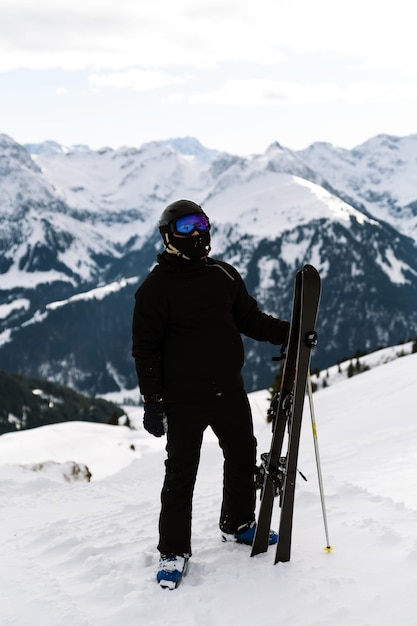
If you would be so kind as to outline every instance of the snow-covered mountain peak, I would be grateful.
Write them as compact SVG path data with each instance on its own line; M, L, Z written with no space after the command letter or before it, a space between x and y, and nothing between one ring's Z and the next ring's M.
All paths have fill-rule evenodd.
M16 223L32 207L45 206L53 202L56 197L53 184L43 176L40 168L25 149L6 135L0 135L0 202L1 212L3 216L7 215L9 220Z
M417 141L417 134L411 135L404 137L386 134L378 134L355 147L352 151L356 154L380 154L378 155L386 154L390 152L399 152L402 148L403 145L412 144Z
M274 141L268 146L265 152L265 154L274 153L278 151L283 151L286 149L278 142L280 141Z
M40 170L30 156L27 150L7 135L3 134L0 134L0 175L5 176L13 172L20 167L33 172L39 173Z
M44 153L36 155L36 161L55 186L60 197L71 207L101 216L106 213L119 213L123 211L136 211L148 218L161 212L165 204L174 199L177 187L182 185L184 195L190 195L202 186L202 178L207 167L196 161L190 160L187 156L177 153L171 145L158 142L151 142L139 148L125 147L115 150L110 149L84 152L76 151L65 155Z
M187 136L187 137L172 138L167 140L156 142L162 145L171 145L175 151L181 154L194 157L202 163L211 163L219 154L218 150L207 148L201 144L201 142L196 138Z
M267 154L244 160L240 159L229 166L220 177L205 203L205 208L216 223L233 224L240 233L250 233L255 236L273 239L283 232L313 221L324 220L334 220L346 223L352 217L362 224L368 218L361 212L317 183L311 181L308 174L315 178L309 167L295 154L280 146L272 148Z
M72 152L79 151L85 152L90 150L89 146L84 144L77 144L68 146L59 143L53 140L47 140L42 142L36 143L30 143L24 144L25 149L32 155L41 154L67 154Z
M297 153L311 168L322 175L336 191L349 197L355 202L365 207L370 214L389 223L405 235L412 236L417 242L417 134L404 137L382 135L372 138L350 151L334 148L328 144L314 144L305 150Z
M362 212L356 209L349 204L338 197L331 193L321 186L303 178L296 177L297 182L301 187L305 187L322 205L320 211L318 204L314 206L317 212L313 219L329 218L333 220L344 222L348 222L353 217L358 223L363 224L365 221L377 225L376 221L371 219ZM308 216L311 220L313 216L309 209Z

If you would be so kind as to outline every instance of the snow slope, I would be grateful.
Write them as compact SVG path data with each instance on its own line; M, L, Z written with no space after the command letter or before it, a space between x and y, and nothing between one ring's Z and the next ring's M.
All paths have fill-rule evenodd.
M314 396L332 552L323 551L325 543L307 402L298 465L309 480L297 482L292 555L291 562L272 566L273 551L250 559L247 547L221 543L217 527L221 493L222 457L212 433L207 432L194 499L193 552L188 575L176 592L162 591L155 582L157 527L159 492L163 475L164 442L148 436L139 426L137 431L104 425L64 424L0 436L0 496L2 504L0 530L2 536L0 625L9 626L161 626L224 626L237 623L241 626L289 624L296 626L415 626L417 606L417 495L415 489L417 450L417 423L415 419L415 377L417 354L411 354L319 391ZM47 475L21 469L18 465L48 460L65 462L70 459L88 465L93 475L91 482L68 483ZM260 453L269 448L270 428L264 421L267 394L259 391L251 396ZM140 424L140 409L133 409L131 417ZM279 510L277 501L274 511L274 527L278 526Z

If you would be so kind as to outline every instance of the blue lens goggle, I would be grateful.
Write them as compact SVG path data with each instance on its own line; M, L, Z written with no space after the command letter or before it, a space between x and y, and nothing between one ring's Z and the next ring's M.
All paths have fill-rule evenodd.
M210 229L210 224L208 218L203 214L191 214L178 218L173 224L173 230L175 234L182 235L187 235L192 234L196 230L201 233L204 233Z

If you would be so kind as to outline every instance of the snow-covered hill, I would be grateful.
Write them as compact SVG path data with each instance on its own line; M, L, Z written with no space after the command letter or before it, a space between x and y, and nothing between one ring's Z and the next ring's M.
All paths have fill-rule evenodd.
M417 582L417 500L415 491L417 444L417 424L414 412L416 353L392 361L317 392L314 396L332 552L324 552L325 540L317 482L312 435L307 403L304 417L299 465L309 482L297 482L291 562L274 566L272 550L251 560L247 547L221 543L217 527L221 494L222 455L212 433L207 431L194 500L193 553L187 577L175 592L162 591L155 582L157 527L165 442L148 436L140 427L140 409L134 409L139 430L100 425L65 424L0 437L0 477L2 556L2 601L0 605L1 625L84 626L146 625L217 626L229 624L274 626L283 622L296 626L375 626L414 626L417 607L415 589ZM47 460L84 462L92 472L91 482L60 481L56 471L39 473L18 466ZM269 449L270 428L265 422L266 392L250 394L260 452ZM278 527L279 509L275 502L273 524Z
M337 364L323 370L324 371L317 370L312 372L311 377L312 382L315 389L324 389L352 377L390 362L417 352L417 339L398 345L380 349L368 354L357 354L349 359L341 361Z

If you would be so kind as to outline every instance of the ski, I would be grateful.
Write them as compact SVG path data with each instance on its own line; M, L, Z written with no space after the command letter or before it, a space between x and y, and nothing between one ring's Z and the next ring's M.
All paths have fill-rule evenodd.
M307 377L309 367L311 351L316 341L315 325L320 297L320 278L316 269L310 265L305 265L296 275L294 289L291 322L286 358L279 392L272 402L275 417L270 452L263 456L263 483L261 487L261 502L251 556L267 551L274 500L276 496L280 496L281 513L275 562L290 560L293 509L300 433ZM282 455L286 430L288 430L288 441L286 454Z
M281 501L281 511L278 541L274 563L290 561L294 501L298 456L303 410L307 380L310 363L311 351L317 340L317 335L315 331L315 327L320 298L321 286L320 276L314 267L307 265L302 269L302 284L300 301L299 332L295 376L292 413L289 430L286 471Z

